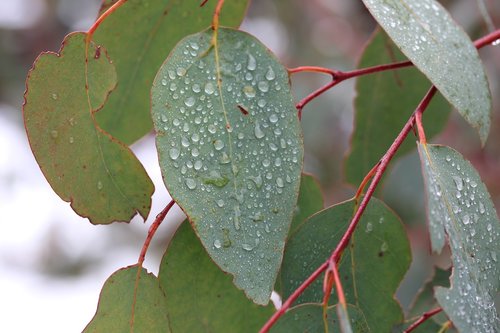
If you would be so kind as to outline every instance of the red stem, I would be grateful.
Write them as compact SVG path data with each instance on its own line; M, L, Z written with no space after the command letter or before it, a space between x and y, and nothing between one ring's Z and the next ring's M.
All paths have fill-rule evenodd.
M224 0L218 0L217 6L216 7L214 13L212 24L212 28L215 32L218 29L219 25L219 19L221 10L224 3Z
M335 70L321 67L309 66L303 66L287 70L291 74L308 71L311 72L318 72L330 74L332 75L332 81L308 95L296 104L296 108L298 109L299 119L301 119L302 113L302 109L310 102L314 99L343 81L351 78L374 73L408 67L413 65L411 61L404 61L400 62L381 65L345 72ZM473 43L479 49L490 44L500 39L500 29L480 38Z
M102 14L94 23L90 28L87 33L87 37L86 39L87 45L90 41L95 31L99 26L102 22L105 19L110 15L119 7L124 4L128 0L119 0L115 3Z
M439 307L424 313L421 317L405 330L403 333L410 333L428 319L438 313L442 311L442 308Z
M163 210L157 215L155 220L148 231L148 234L146 239L141 250L141 252L138 261L138 266L141 267L145 259L146 254L152 239L156 232L158 228L161 224L165 218L167 214L176 202L172 199Z
M332 81L305 97L296 105L299 115L299 119L301 119L302 109L311 101L336 85L348 79L359 76L371 74L384 71L397 69L412 66L413 64L409 61L400 62L389 64L379 65L346 72L331 70L325 68L309 66L298 67L294 69L290 69L288 73L295 73L303 71L311 71L332 74Z

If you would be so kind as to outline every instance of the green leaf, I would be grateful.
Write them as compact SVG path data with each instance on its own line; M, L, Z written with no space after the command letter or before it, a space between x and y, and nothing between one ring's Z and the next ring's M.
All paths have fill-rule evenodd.
M116 68L119 84L102 110L98 112L96 118L101 127L117 138L128 144L132 143L146 134L153 128L149 112L150 104L150 88L156 73L164 60L171 50L184 36L197 32L210 26L217 1L209 1L200 9L200 0L129 0L103 21L95 33L93 38L98 43L106 47ZM248 0L226 1L222 10L220 19L222 25L237 27L241 23L248 4ZM103 6L111 5L104 2Z
M166 310L170 319L170 326L173 333L190 332L257 332L272 314L275 308L271 305L264 307L258 306L247 299L244 294L232 286L231 277L225 274L214 264L200 243L188 222L184 222L176 232L162 260L159 275L160 283L167 297Z
M491 98L485 73L477 51L467 34L453 20L445 9L435 0L410 1L406 0L363 0L366 6L377 21L401 50L413 63L417 68L423 72L445 97L473 127L477 129L483 145L487 138L490 126Z
M154 186L140 163L128 148L99 128L92 114L104 104L108 95L116 84L116 73L103 48L96 48L92 43L89 47L88 74L86 78L85 33L74 33L67 36L64 40L59 54L43 53L36 61L28 76L25 96L24 115L25 124L32 151L46 178L56 193L64 200L70 202L75 212L84 217L88 217L93 224L106 224L115 221L129 221L137 212L144 218L148 216Z
M453 149L443 146L418 144L426 186L428 209L427 213L433 251L441 252L446 235L449 241L452 254L453 271L450 289L440 287L435 289L435 296L441 306L460 332L474 332L491 333L500 331L500 320L493 301L500 286L500 223L488 192L472 165Z
M373 197L351 239L351 246L346 249L339 267L339 274L343 285L347 303L357 306L364 316L371 332L390 332L392 326L402 321L403 317L399 304L394 300L393 296L411 261L410 248L403 225L394 213L378 200ZM314 215L305 222L288 241L283 261L281 279L283 286L283 299L288 298L295 289L318 267L329 257L345 232L355 209L354 199L328 208ZM314 302L319 303L323 300L322 278L318 278L299 298L295 304ZM331 297L331 304L336 304L336 297Z
M288 333L292 332L311 333L322 333L326 332L325 327L325 322L323 316L323 307L319 304L304 304L295 307L286 312L271 329L269 333ZM362 312L356 306L348 305L348 310L350 317L350 322L354 333L361 333L370 332L367 324ZM341 332L336 312L337 306L332 306L328 308L326 321L328 325L329 332Z
M302 174L299 193L298 199L289 233L289 236L293 234L298 227L309 217L320 210L324 208L324 201L320 186L314 176L306 174Z
M84 333L99 332L132 332L136 333L145 332L170 332L168 317L165 310L166 304L166 299L158 280L154 275L149 273L144 269L134 265L119 270L112 274L105 283L102 289L97 310L95 315L84 331Z
M285 240L292 218L298 194L303 156L302 136L296 110L292 101L287 71L257 39L243 32L220 28L215 38L212 29L187 37L175 48L158 73L152 88L152 113L157 133L157 147L165 184L172 196L185 212L212 259L225 271L235 276L234 283L258 304L267 304L281 263Z
M355 110L356 108L354 131L351 139L351 150L345 162L345 169L347 181L356 186L360 184L364 177L380 159L393 142L396 137L431 85L426 77L414 68L405 68L396 71L380 72L358 78L356 84L357 96L355 100ZM381 64L407 60L382 30L378 30L367 46L360 60L358 67L364 68ZM431 138L442 130L447 120L450 109L446 101L439 93L431 102L423 118L426 135ZM411 135L399 149L397 157L399 157L415 148L415 139Z

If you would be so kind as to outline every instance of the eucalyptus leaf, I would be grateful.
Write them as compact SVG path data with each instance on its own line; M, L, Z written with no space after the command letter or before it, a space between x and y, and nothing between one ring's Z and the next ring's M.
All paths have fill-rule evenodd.
M243 332L255 333L264 324L274 311L274 306L271 304L266 307L259 306L247 299L242 291L236 289L232 284L231 277L223 273L212 261L200 243L196 235L186 220L176 232L162 260L159 275L160 283L166 295L166 311L170 320L170 326L173 333L190 332Z
M292 100L287 71L259 41L246 33L221 27L215 32L211 29L185 38L175 48L157 74L152 90L152 114L156 132L157 148L165 184L174 199L185 212L212 259L225 271L234 275L234 283L258 304L267 304L281 263L285 241L289 229L298 195L303 159L303 143L297 113Z
M149 112L149 92L155 75L165 58L175 45L184 37L210 26L217 1L208 1L204 6L200 8L200 0L128 0L102 22L92 38L107 49L116 68L119 84L110 99L96 115L97 122L107 131L129 145L152 130L152 124ZM221 13L220 20L222 25L236 27L240 25L248 5L248 0L226 1ZM101 9L108 9L115 1L104 1Z
M440 252L444 245L445 237L448 238L452 254L453 270L450 288L435 287L435 298L460 332L475 333L491 333L500 331L500 319L496 309L494 299L500 288L500 223L489 194L475 169L456 151L446 146L418 144L426 187L429 226L433 251Z
M153 274L149 273L144 269L134 265L119 270L109 277L105 283L101 292L98 306L96 314L84 330L83 333L100 332L133 332L137 333L146 332L171 332L168 319L167 312L165 311L166 299L158 280Z
M393 71L385 71L359 77L356 82L357 95L355 99L355 118L354 131L351 138L351 148L344 165L346 180L355 186L359 185L365 176L380 159L390 146L431 85L427 78L415 68L411 67ZM379 29L367 45L361 57L358 67L363 68L388 63L407 60L386 34ZM446 100L438 93L433 99L426 111L423 121L427 137L431 138L443 130L449 115L450 108ZM416 148L414 136L410 135L399 149L395 159Z
M137 212L145 219L149 213L154 186L141 164L130 150L99 127L94 118L94 112L101 108L116 84L116 75L114 67L108 58L105 50L92 43L88 46L88 60L86 56L86 33L72 33L66 37L58 54L48 52L39 56L28 75L23 112L26 129L32 150L39 165L48 181L56 193L65 201L69 202L76 213L89 219L93 224L106 224L116 221L129 221Z
M342 282L347 303L356 306L363 314L370 332L390 332L392 326L402 322L403 316L400 306L394 299L394 293L405 274L411 262L409 243L403 225L394 213L379 200L372 198L352 237L351 244L345 251L339 266L339 275ZM352 200L328 208L314 215L299 227L287 243L280 277L284 299L288 298L307 277L329 257L345 232L354 212L356 202ZM323 298L322 278L320 277L299 297L295 304L310 303L320 303ZM338 304L334 291L329 304Z
M490 129L491 97L486 76L477 51L470 39L460 26L455 23L447 11L436 0L421 0L417 1L399 0L362 0L377 21L401 50L413 63L418 69L424 73L443 95L478 132L482 143L485 143Z

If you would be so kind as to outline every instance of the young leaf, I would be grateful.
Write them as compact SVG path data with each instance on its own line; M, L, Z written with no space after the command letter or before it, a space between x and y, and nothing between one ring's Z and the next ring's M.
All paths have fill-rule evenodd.
M176 232L162 260L159 275L160 284L165 292L167 299L165 309L170 319L170 327L174 333L191 332L256 332L274 312L274 306L261 307L248 300L241 291L237 290L232 284L231 277L225 274L215 265L199 242L189 223L184 222Z
M394 213L378 200L372 198L351 240L351 246L346 249L339 267L339 274L343 285L347 303L357 306L365 318L370 332L390 332L392 326L402 321L403 315L398 303L394 300L393 296L411 261L410 249L403 225ZM301 225L293 236L288 241L283 261L281 277L283 288L283 298L285 299L319 266L327 259L345 232L354 211L354 201L352 200L328 208L314 215ZM319 303L323 298L322 279L320 278L307 289L298 300L296 304L312 302ZM332 304L336 304L336 297L330 297Z
M401 50L413 63L418 69L422 71L444 96L472 126L478 130L483 145L487 138L490 126L491 98L485 74L476 49L468 36L453 20L445 9L435 0L408 1L404 0L363 0L366 6L377 21Z
M200 0L184 0L180 1L166 0L129 0L103 21L96 31L93 38L98 43L106 47L116 67L119 83L115 91L110 97L103 109L96 114L96 118L101 127L117 138L128 144L132 143L146 134L152 129L152 125L149 110L149 91L155 75L165 58L178 41L185 36L199 31L209 26L211 22L217 1L209 1L200 9ZM248 4L248 0L227 1L222 10L220 19L222 25L238 27L241 22ZM104 8L110 3L103 3Z
M359 77L356 82L357 95L355 99L355 109L356 109L354 130L351 140L351 150L345 162L345 172L347 181L356 186L360 184L364 177L380 159L396 137L403 126L430 86L428 79L416 69L411 67L389 72L380 72L370 75ZM363 68L376 65L406 60L406 58L382 30L378 30L367 46L360 60L358 67ZM445 99L439 93L430 104L423 120L428 138L432 137L442 130L447 120L450 108ZM414 139L410 138L403 143L398 152L398 157L415 148Z
M157 147L164 181L173 198L185 212L212 259L225 271L235 276L234 283L258 304L267 305L282 258L285 238L288 232L298 194L303 156L302 138L296 110L292 101L287 71L257 39L243 32L222 28L215 35L212 29L188 37L179 43L159 71L152 88L152 113L157 135Z
M327 332L325 329L325 321L323 318L323 308L321 304L302 304L291 309L281 318L277 322L271 329L269 333L283 333L296 332L319 333ZM362 312L355 305L348 305L347 309L349 313L351 325L354 333L360 333L371 332L369 329ZM326 322L328 325L328 332L342 332L339 323L336 312L337 305L328 308Z
M500 286L500 266L499 262L500 250L500 223L488 192L474 168L457 152L449 147L434 145L418 144L427 191L429 229L431 234L432 249L438 252L443 248L445 235L447 235L452 253L453 271L450 288L435 288L435 297L455 326L462 332L474 332L491 333L500 331L500 320L493 301Z
M104 49L90 45L86 59L85 33L72 33L65 38L59 54L45 53L39 56L28 75L24 109L24 120L32 151L46 178L56 193L64 200L70 202L76 213L89 219L93 224L106 224L115 221L129 221L137 212L144 218L148 216L154 186L140 163L129 149L98 127L92 114L104 104L108 95L116 84L116 73Z
M102 289L97 310L95 315L83 332L85 333L98 332L171 332L167 314L165 310L166 304L166 299L158 280L153 274L149 273L144 269L134 265L119 270L112 274L105 283Z

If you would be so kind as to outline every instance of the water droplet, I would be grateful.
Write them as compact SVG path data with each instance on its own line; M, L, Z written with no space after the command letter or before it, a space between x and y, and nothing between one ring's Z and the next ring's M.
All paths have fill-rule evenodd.
M227 153L226 152L222 152L222 155L220 159L220 163L222 164L226 164L230 163L230 159Z
M205 84L204 90L206 94L210 95L214 93L215 91L215 89L213 83L209 82Z
M256 60L254 56L250 54L248 54L248 58L247 69L252 71L256 69L256 64L257 66Z
M195 103L195 98L191 96L187 98L186 99L184 102L185 105L189 107L192 107Z
M169 90L173 92L176 91L177 87L177 85L173 82L172 82L169 87Z
M470 216L467 214L465 214L462 220L464 224L464 225L468 225L471 221Z
M69 139L69 143L72 144L74 143L74 137L70 136Z
M52 138L55 139L58 137L58 131L56 130L51 130L51 131L50 133Z
M255 137L258 139L262 139L265 135L265 134L262 130L258 121L256 121L254 131Z
M172 160L176 160L180 155L180 150L174 147L169 150L169 155Z
M224 200L220 199L216 201L218 207L222 208L224 205Z
M473 180L470 181L470 186L473 188L477 187L477 183Z
M98 190L102 190L103 188L103 183L100 181L98 181L97 184L97 188Z
M193 148L191 151L191 155L194 157L198 157L199 155L199 150L197 148Z
M178 67L180 68L177 68L176 72L178 76L182 77L183 76L186 74L186 69L182 67Z
M261 175L256 175L258 176L253 176L247 177L255 183L257 189L260 189L262 187L263 181Z
M270 165L270 161L269 159L265 159L262 161L262 165L265 167L269 167Z
M278 120L278 116L275 114L271 114L269 118L269 121L272 123L276 123Z
M181 139L181 143L183 147L189 147L190 143L188 139L189 138L183 137Z
M260 99L257 104L258 104L259 107L264 107L267 103L264 99Z
M224 148L225 145L223 141L217 139L217 140L214 141L214 146L216 150L220 150Z
M243 91L246 97L251 98L255 97L256 93L254 88L252 86L246 85L248 86L244 86Z
M199 170L202 168L202 161L198 160L194 163L194 169L198 171Z
M209 124L211 125L208 125L208 131L212 134L216 133L216 128L213 124Z
M284 187L284 183L282 178L281 177L277 177L276 182L276 183L278 187L282 188Z
M229 181L229 179L221 174L220 172L216 170L212 170L211 172L210 170L208 177L204 178L203 181L206 184L213 185L219 187L224 187Z
M267 80L271 80L270 81L275 79L275 74L272 68L270 66L268 70L265 75L265 76Z
M451 160L451 158L448 154L445 159L446 159L447 162L450 162Z
M463 184L464 186L463 180L462 178L455 176L452 177L456 185L457 190L459 191L463 190Z
M191 137L191 140L196 143L200 140L200 138L199 134L195 133L193 133Z
M371 222L368 222L366 226L365 232L368 233L369 233L373 230L373 226Z
M485 207L483 203L481 202L479 202L479 212L480 214L484 214L485 212Z
M387 251L389 247L387 243L385 242L383 242L380 248L380 251L385 252Z
M241 214L240 207L238 206L234 206L234 225L236 230L239 230L240 228L240 218Z
M189 178L188 177L185 181L187 187L191 190L195 189L196 187L196 183L194 179Z
M214 247L218 249L221 248L222 244L220 240L218 239L217 238L214 242Z
M161 82L162 85L165 86L167 85L167 80L166 79L162 79Z
M492 224L489 223L487 226L487 230L489 233L492 229Z
M268 92L269 88L269 86L268 82L264 81L260 81L258 84L258 89L262 92Z
M252 245L244 243L243 245L242 243L242 248L247 251L252 251L254 247Z
M56 93L52 93L51 96L53 100L57 100L58 98L58 94Z

